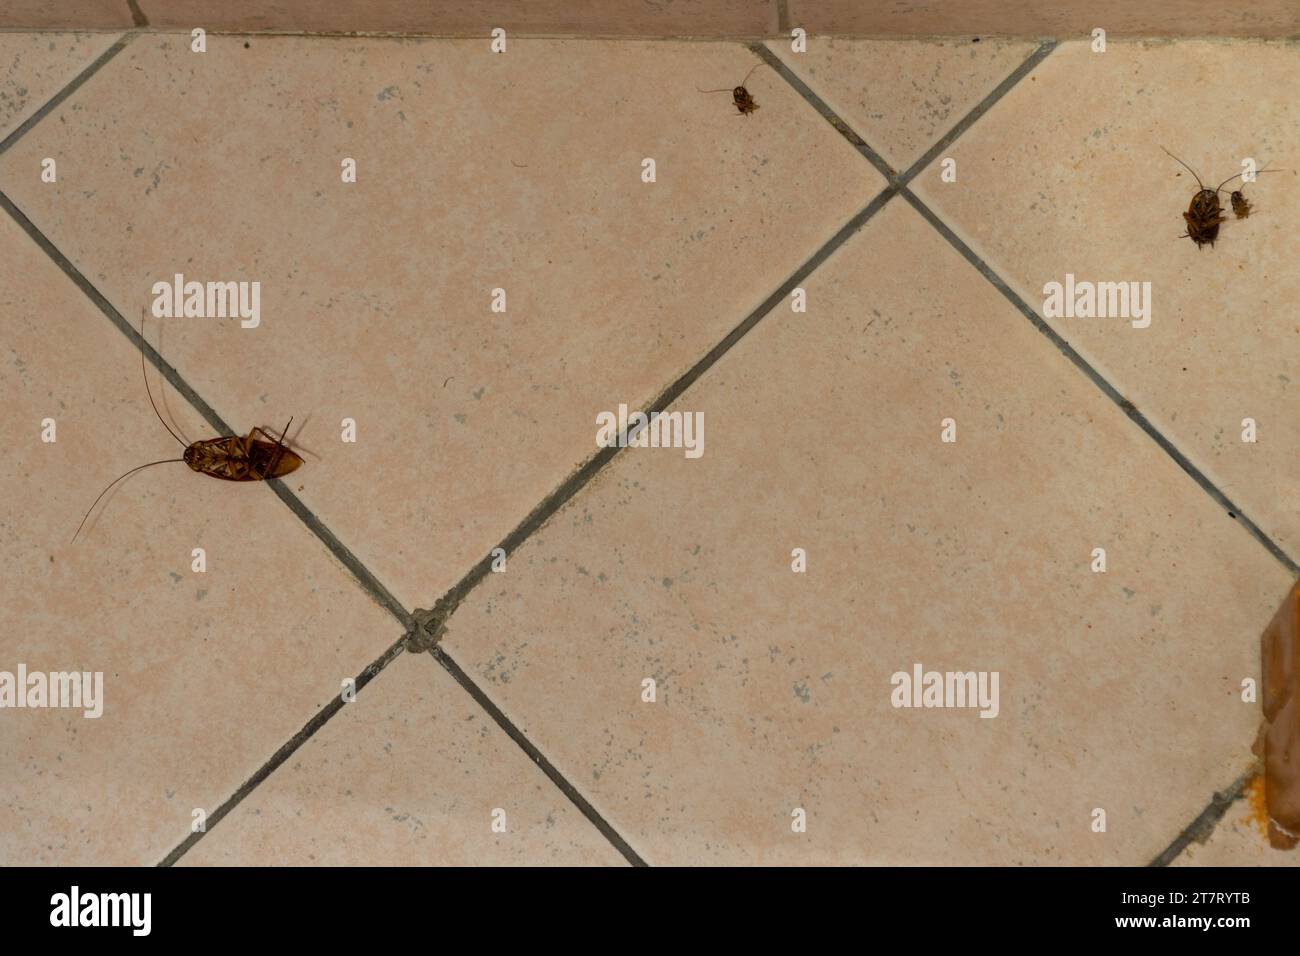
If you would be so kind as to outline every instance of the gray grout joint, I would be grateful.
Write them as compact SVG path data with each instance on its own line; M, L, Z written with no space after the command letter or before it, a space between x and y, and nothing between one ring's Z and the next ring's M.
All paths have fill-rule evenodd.
M407 652L420 653L431 651L437 646L446 632L446 622L455 606L445 598L441 598L436 601L433 609L416 609L412 615L413 621L404 638L404 647Z

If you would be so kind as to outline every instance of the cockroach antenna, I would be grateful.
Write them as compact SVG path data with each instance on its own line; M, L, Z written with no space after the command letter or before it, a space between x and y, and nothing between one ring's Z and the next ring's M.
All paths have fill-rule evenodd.
M704 93L731 92L733 96L733 103L737 108L739 115L747 115L760 108L744 85L753 73L763 64L760 62L752 67L740 85L732 88L721 88L709 90L704 90L697 87L697 91Z

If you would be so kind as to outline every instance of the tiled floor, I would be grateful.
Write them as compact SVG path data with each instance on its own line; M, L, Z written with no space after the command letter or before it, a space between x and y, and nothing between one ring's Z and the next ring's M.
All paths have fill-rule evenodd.
M1300 558L1300 242L1298 45L1261 42L1081 43L813 40L801 55L784 44L512 39L501 56L481 41L215 36L196 54L182 34L0 35L0 301L6 336L3 492L0 669L103 671L104 714L95 720L58 709L0 710L0 862L82 863L807 864L1295 863L1300 854L1271 851L1237 799L1214 831L1183 832L1250 766L1259 706L1242 701L1242 680L1259 677L1258 641ZM210 481L172 463L126 481L74 545L71 534L100 487L130 467L179 452L149 408L134 333L155 281L260 281L260 325L197 316L148 323L169 378L165 408L189 438L286 422L307 462L278 488ZM1257 213L1225 224L1213 250L1176 238L1193 185L1162 144L1217 183L1249 155L1279 171L1245 187ZM596 449L596 414L653 405L704 415L704 449ZM892 707L891 676L925 670L998 672L998 714ZM1153 321L1042 317L1044 283L1149 280ZM723 93L759 63L747 86L761 108L743 118Z

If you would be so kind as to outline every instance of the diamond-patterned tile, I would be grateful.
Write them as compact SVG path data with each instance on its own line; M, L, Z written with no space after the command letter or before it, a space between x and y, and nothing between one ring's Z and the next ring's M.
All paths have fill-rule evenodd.
M957 182L943 183L936 165L919 175L914 188L1030 305L1045 313L1048 282L1150 282L1150 326L1138 329L1126 318L1048 318L1049 322L1295 560L1300 553L1300 326L1293 312L1300 295L1300 237L1290 225L1300 212L1300 178L1290 157L1300 156L1300 106L1286 92L1300 84L1300 47L1283 43L1192 41L1179 43L1113 42L1097 54L1085 43L1068 43L1055 51L947 151L957 164ZM1161 150L1175 152L1212 185L1240 171L1243 157L1290 171L1264 175L1243 190L1257 208L1248 219L1224 222L1217 244L1199 249L1186 237L1182 216L1197 188L1191 176Z
M135 465L180 454L155 418L146 397L138 352L6 215L0 215L0 306L8 332L0 377L8 401L0 428L10 453L0 466L0 544L7 564L0 586L0 672L102 672L102 716L85 718L83 709L0 709L0 862L7 864L154 865L189 833L194 808L212 812L352 677L401 636L400 625L370 599L310 532L264 486L213 481L176 462L145 470L121 484L75 544L69 542L85 511L105 484Z
M0 33L0 141L31 116L113 44L119 38L119 34L101 33ZM38 161L36 175L41 171Z
M196 54L179 37L141 36L0 162L0 186L133 321L159 281L260 281L260 325L191 317L168 325L166 357L228 422L280 428L292 413L299 442L320 458L299 472L304 501L409 606L428 606L592 452L589 408L616 395L632 404L650 399L702 355L880 189L884 181L770 69L751 81L763 108L753 117L739 117L725 98L696 94L695 83L744 72L755 58L739 44L518 41L496 57L480 42L210 37L207 54ZM69 158L58 185L41 185L29 171L34 156L54 148ZM357 183L341 182L346 158L357 160ZM645 158L656 160L656 182L641 181ZM356 443L342 442L344 418L356 422ZM497 289L504 289L506 313L491 311Z
M675 408L705 414L705 454L689 460L680 449L627 449L512 558L506 573L489 576L452 617L443 645L651 863L1145 863L1162 850L1246 759L1259 713L1239 700L1240 679L1258 675L1257 640L1290 576L1047 341L905 204L892 201L808 280L808 313L773 312L681 398ZM892 677L919 664L926 670L999 673L998 716L982 720L973 709L894 708ZM793 548L806 549L807 572L792 573ZM957 442L940 441L944 418L956 421ZM1106 573L1091 571L1096 547L1107 549ZM1094 808L1107 811L1106 833L1092 832ZM657 702L642 702L642 680L656 681ZM807 832L793 832L797 809L807 812Z
M427 655L398 657L327 725L180 859L184 865L262 866L497 865L624 865L622 857L440 666Z
M876 151L900 171L907 169L1038 48L1036 43L1025 40L952 38L925 40L871 40L812 36L804 53L793 53L791 40L771 41L767 45Z

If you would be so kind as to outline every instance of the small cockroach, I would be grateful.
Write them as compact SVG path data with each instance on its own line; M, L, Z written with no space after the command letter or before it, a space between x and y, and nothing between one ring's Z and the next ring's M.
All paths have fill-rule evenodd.
M1223 186L1242 175L1241 171L1230 177L1213 190L1205 187L1194 170L1163 147L1164 151L1178 162L1194 176L1200 188L1192 199L1187 212L1182 213L1188 230L1182 237L1192 238L1198 249L1207 242L1213 247L1218 235L1220 223L1226 221L1219 199ZM1237 218L1245 218L1249 213L1249 204L1238 190L1230 196L1232 207L1237 214ZM1245 214L1238 207L1239 201L1245 209ZM1267 171L1261 168L1260 173Z
M733 96L733 102L738 111L739 115L747 115L758 109L758 105L744 85L755 70L763 64L759 63L754 66L745 77L741 84L733 88L722 88L711 90L701 90L697 87L698 91L702 93L731 92Z
M98 503L110 489L129 476L146 468L165 463L183 463L196 472L227 481L246 482L282 477L298 469L304 460L284 444L292 416L278 440L259 427L254 427L246 437L230 436L187 442L177 435L163 418L152 396L145 367L144 348L144 317L142 313L141 330L141 353L142 373L150 403L159 421L172 437L185 449L181 458L160 460L134 467L109 483L91 504L73 537L74 542Z
M1237 219L1243 219L1249 217L1251 209L1251 204L1244 196L1242 190L1237 190L1232 192L1230 197L1231 205Z
M1249 218L1253 208L1251 202L1244 197L1244 185L1243 188L1232 192L1230 196L1230 200L1231 206L1237 219ZM1283 170L1273 170L1259 169L1257 173L1262 172L1285 171Z

